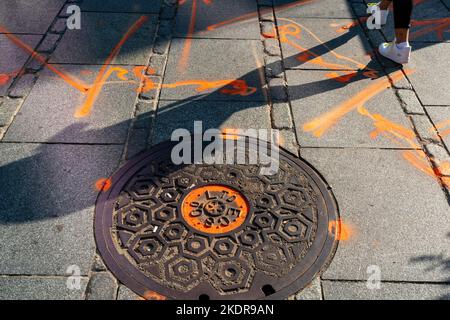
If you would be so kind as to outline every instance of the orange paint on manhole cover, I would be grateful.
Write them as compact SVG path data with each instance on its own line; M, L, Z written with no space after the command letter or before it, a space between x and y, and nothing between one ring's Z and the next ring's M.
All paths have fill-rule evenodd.
M239 227L244 223L249 211L249 207L248 202L240 192L233 188L223 185L207 185L196 188L188 193L182 202L181 207L182 216L190 226L199 231L211 234L220 234L229 232Z

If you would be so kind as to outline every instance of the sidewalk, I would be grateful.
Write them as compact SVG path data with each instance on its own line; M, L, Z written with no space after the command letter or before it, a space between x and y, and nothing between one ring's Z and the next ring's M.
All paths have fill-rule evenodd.
M411 63L403 68L378 56L376 49L381 42L393 39L393 18L383 30L367 30L365 22L365 4L363 0L225 0L154 0L114 1L39 0L39 6L26 0L3 0L0 4L0 239L0 299L139 299L136 295L115 280L97 256L93 232L93 212L100 182L133 156L170 137L173 130L181 128L193 129L194 121L202 121L204 128L271 128L280 130L282 146L315 166L331 186L337 200L344 227L337 253L329 268L306 289L292 298L303 299L450 299L450 293L450 31L450 0L416 0L411 33L413 51ZM81 30L68 30L66 26L66 7L77 3L82 9ZM81 289L67 289L68 266L78 266L81 278ZM379 289L367 289L372 270L380 270L382 283ZM86 95L85 88L91 85L97 88Z

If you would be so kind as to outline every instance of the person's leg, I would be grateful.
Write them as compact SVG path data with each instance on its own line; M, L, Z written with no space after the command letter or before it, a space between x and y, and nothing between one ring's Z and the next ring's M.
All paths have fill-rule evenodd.
M413 0L393 0L394 14L394 21L396 41L397 44L401 44L404 43L408 46L409 31L413 6Z
M412 10L413 4L413 0L393 0L394 10L395 43L383 43L379 46L379 50L380 54L389 59L401 64L405 64L409 62L411 48L408 41Z

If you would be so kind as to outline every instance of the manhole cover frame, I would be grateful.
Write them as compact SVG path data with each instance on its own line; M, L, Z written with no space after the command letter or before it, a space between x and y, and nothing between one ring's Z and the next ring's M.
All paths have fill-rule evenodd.
M165 299L174 299L173 296L181 296L178 291L162 285L149 278L136 267L131 264L125 256L118 254L110 233L110 228L113 224L113 215L111 214L114 210L115 197L119 195L123 187L129 180L134 175L145 166L144 160L159 154L163 150L170 150L178 142L164 141L128 161L111 176L112 184L110 189L100 192L96 201L94 223L94 232L96 244L101 257L108 268L119 281L140 296L145 297L153 297ZM327 214L323 215L326 219L319 219L317 226L316 238L303 259L290 270L295 276L291 283L272 294L262 298L270 300L285 299L303 289L318 276L325 271L333 259L337 249L339 241L337 236L338 230L329 228L330 223L340 221L340 214L336 199L331 189L321 174L307 161L294 155L280 146L280 160L283 154L284 159L300 167L314 183L320 192ZM205 292L204 283L194 288L187 294L182 294L181 299L199 299ZM243 299L242 293L215 297L213 299L224 299L228 300ZM245 137L250 141L258 141L253 138ZM244 192L233 186L237 191ZM254 209L250 208L249 215ZM202 185L198 183L194 188Z

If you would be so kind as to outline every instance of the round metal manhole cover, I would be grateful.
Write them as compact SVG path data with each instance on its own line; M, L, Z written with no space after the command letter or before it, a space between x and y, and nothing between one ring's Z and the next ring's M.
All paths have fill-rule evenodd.
M337 245L336 227L339 220L336 202L325 182L309 164L281 149L275 160L279 169L269 175L261 174L262 165L250 164L198 164L174 165L171 159L171 152L175 142L164 142L127 163L111 177L111 186L100 194L96 204L95 219L95 235L99 251L107 266L119 281L141 296L150 299L276 299L285 298L308 285L331 261ZM240 151L247 155L255 149L259 142L253 139L246 139L246 148Z

